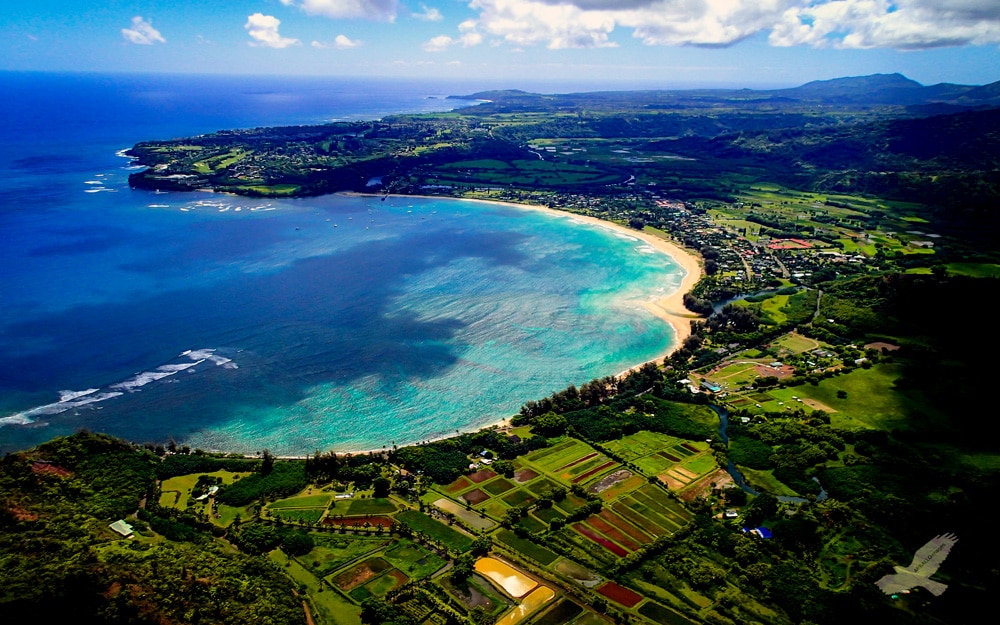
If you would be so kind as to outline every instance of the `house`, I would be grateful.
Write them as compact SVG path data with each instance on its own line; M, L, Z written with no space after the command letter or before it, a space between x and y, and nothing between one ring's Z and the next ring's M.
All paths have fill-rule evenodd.
M724 513L724 518L727 519L734 519L738 517L738 513L737 510L733 509L727 509Z
M700 386L703 388L713 393L717 393L721 390L721 386L707 380L702 380Z
M109 525L111 529L125 538L130 538L134 535L134 530L132 526L123 520L119 520Z

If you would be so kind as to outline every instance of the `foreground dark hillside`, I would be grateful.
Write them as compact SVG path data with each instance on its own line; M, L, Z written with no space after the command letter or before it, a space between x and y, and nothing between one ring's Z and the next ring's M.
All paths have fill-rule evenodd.
M109 529L110 522L126 518L136 529L150 526L133 516L153 490L159 458L149 451L103 435L83 434L57 439L28 452L7 455L0 464L0 611L9 622L29 620L40 623L302 623L302 603L295 600L289 581L269 562L238 553L205 532L188 529L181 540L128 541ZM149 523L168 535L170 520L153 518Z

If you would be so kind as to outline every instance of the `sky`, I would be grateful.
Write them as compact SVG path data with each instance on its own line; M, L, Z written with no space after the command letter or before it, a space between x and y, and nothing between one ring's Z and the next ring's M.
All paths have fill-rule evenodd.
M984 84L1000 80L1000 0L31 0L9 4L0 17L0 70L350 76L495 80L509 87L541 83L587 82L656 87L777 87L836 77L899 72L926 85L938 83Z

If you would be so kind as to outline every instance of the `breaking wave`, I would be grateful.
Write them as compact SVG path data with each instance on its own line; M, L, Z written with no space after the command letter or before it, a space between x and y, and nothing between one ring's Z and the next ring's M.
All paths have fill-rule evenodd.
M138 392L143 386L174 375L183 371L195 372L194 367L206 362L224 369L235 369L239 366L231 359L216 354L216 349L185 350L171 361L148 371L142 371L125 380L111 384L103 388L92 388L80 391L64 390L59 392L59 401L35 407L4 417L0 418L0 427L7 425L26 425L34 423L37 417L54 415L105 401L129 393Z

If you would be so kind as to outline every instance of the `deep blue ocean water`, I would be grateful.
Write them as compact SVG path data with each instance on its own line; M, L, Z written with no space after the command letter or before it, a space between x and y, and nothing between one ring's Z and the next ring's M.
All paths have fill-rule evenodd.
M644 309L641 303L676 288L682 275L674 263L633 238L564 217L502 206L460 201L332 196L302 200L258 200L205 193L158 194L128 189L129 160L115 154L140 140L186 136L227 128L310 123L424 110L444 110L456 105L434 96L473 91L481 86L323 79L0 74L0 294L0 451L23 448L82 427L140 441L174 440L205 449L303 454L317 449L358 450L419 441L485 425L516 412L522 403L653 358L671 345L672 329Z

